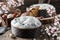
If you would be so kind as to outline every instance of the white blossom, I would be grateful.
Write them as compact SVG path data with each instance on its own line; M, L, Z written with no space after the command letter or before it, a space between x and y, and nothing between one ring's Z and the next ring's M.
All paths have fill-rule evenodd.
M46 27L46 29L45 29L47 34L50 36L50 35L55 36L57 36L58 28L55 26L51 27L53 26L48 26L50 27Z

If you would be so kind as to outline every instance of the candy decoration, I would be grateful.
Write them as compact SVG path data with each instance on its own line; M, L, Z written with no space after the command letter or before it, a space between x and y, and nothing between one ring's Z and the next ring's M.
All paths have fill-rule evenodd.
M7 17L8 18L13 18L13 15L12 14L8 14Z
M16 14L13 14L13 17L16 17Z

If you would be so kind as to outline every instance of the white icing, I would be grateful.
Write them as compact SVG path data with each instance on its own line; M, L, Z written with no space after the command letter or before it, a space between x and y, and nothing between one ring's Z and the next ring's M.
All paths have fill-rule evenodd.
M15 19L11 21L11 25L15 27L22 28L36 28L41 26L41 22L36 18L31 16L20 16L22 17L15 18Z

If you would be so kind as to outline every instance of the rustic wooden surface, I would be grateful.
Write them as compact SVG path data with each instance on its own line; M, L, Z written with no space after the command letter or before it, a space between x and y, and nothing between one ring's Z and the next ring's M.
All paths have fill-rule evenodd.
M24 39L20 38L12 39L11 36L10 38L11 30L7 31L5 34L1 35L0 36L0 40L33 40L31 39ZM39 40L39 39L38 38L38 40Z

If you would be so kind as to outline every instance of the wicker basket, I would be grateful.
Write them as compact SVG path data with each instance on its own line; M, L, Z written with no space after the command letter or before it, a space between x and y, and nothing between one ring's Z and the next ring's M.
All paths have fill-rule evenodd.
M42 24L48 24L48 23L53 23L54 22L54 17L52 17L52 16L55 16L56 15L55 7L53 5L50 5L50 4L35 4L30 6L30 8L29 8L30 11L32 9L38 6L39 6L39 10L46 9L49 15L51 16L51 17L48 17L48 18L43 18L43 19L40 19L41 22L42 22ZM53 9L53 11L50 10L47 10L48 9L50 8L50 9ZM51 12L48 12L48 11L51 11ZM28 10L27 11L28 11ZM53 12L54 11L54 12ZM52 12L52 13L51 12ZM51 15L50 15L51 14Z

